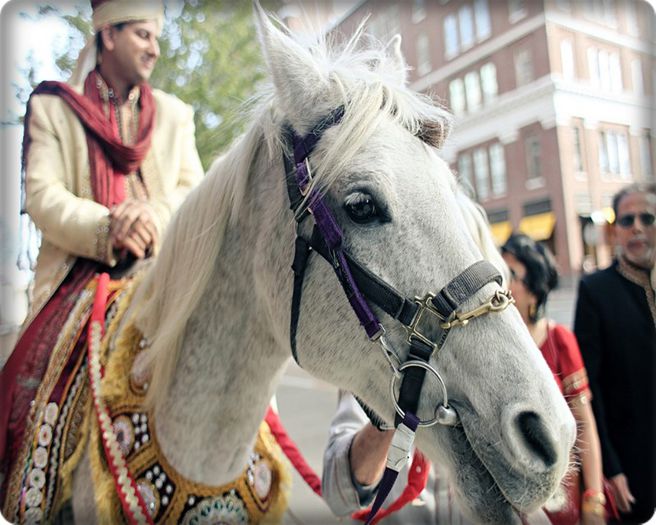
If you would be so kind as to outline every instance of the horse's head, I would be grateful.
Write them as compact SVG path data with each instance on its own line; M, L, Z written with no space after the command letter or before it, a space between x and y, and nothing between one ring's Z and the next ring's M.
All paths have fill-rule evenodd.
M501 286L491 278L469 288L459 276L482 256L466 227L456 196L456 181L437 151L449 129L448 114L425 97L409 91L405 85L405 65L399 51L399 38L386 47L361 49L363 38L355 38L337 55L331 57L326 44L306 49L280 30L256 6L258 29L275 88L274 107L279 120L282 140L288 140L288 173L309 168L314 178L299 183L306 198L299 211L318 193L343 234L342 244L350 258L411 301L439 292L451 281L471 291L455 305L458 312L471 311L490 301ZM418 331L432 342L447 334L444 344L433 352L426 364L443 378L449 405L456 410L459 421L454 427L438 424L418 429L418 446L433 460L449 468L463 504L481 522L510 523L517 519L511 508L527 511L540 506L556 488L567 468L575 434L574 420L549 370L514 307L489 312L447 331L430 306L421 311L426 321ZM305 273L296 340L298 362L309 372L353 392L388 423L394 420L395 410L390 388L394 368L407 359L409 349L407 329L374 301L367 301L374 315L386 329L384 339L393 355L386 357L375 329L365 334L328 261L335 255L327 248L324 259L316 255L309 259ZM444 392L438 377L431 372L426 376L419 399L418 417L431 421L436 408L444 403ZM295 159L289 151L302 142L314 127L318 140L305 163L302 154ZM326 219L313 209L314 217L299 215L298 235L309 241L314 223Z

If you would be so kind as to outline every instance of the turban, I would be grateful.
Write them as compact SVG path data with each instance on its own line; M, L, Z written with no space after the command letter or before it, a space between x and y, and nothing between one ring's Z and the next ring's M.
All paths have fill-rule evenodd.
M152 20L156 21L158 28L158 36L161 31L163 19L163 6L160 0L91 0L91 4L93 12L92 17L93 29L97 32L106 26L126 22L131 22L143 20Z
M93 30L97 33L105 27L121 23L147 20L156 22L158 37L161 32L163 24L164 12L162 0L91 0ZM95 37L91 37L81 52L69 83L76 85L83 84L87 76L95 67L97 62Z

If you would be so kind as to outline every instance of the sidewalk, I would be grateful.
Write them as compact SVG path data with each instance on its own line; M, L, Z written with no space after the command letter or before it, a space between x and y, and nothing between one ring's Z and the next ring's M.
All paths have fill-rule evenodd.
M575 310L579 278L576 276L574 277L563 277L558 288L550 293L547 303L547 317L573 330L574 314Z

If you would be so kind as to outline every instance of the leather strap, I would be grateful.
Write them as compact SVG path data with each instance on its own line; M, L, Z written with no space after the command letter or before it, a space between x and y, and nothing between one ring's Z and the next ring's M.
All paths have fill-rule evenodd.
M418 309L417 303L404 297L392 286L383 281L360 263L345 250L345 257L355 282L366 298L390 316L406 326L410 325ZM319 231L315 229L310 241L312 248L324 258L330 262L330 253Z
M446 285L436 296L432 301L434 308L446 319L464 303L468 299L484 286L492 282L497 282L500 286L502 283L502 278L498 271L492 264L485 260L481 260L473 264Z
M398 401L399 406L406 414L410 413L417 414L420 395L426 373L426 369L416 366L412 366L405 370L400 389ZM410 350L406 361L417 360L428 363L433 352L433 348L422 341L418 339L412 338L410 344ZM395 417L395 426L399 426L403 418L397 413Z
M290 340L292 356L300 367L300 364L296 348L296 337L301 307L302 290L307 263L312 249L309 243L298 235L295 242L295 250L294 259L291 267L294 274L293 290L291 310L290 329Z
M383 476L379 485L376 496L366 521L366 525L370 525L372 523L378 512L392 488L400 471L392 469L387 466L384 471ZM416 432L419 420L413 413L406 412L403 422L413 433Z

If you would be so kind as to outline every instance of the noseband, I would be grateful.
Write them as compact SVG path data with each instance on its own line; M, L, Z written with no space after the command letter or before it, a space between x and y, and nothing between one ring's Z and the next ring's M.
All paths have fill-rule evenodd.
M299 320L303 281L308 259L312 251L318 252L332 266L360 323L371 342L378 342L393 372L390 389L397 414L395 424L399 424L407 412L416 413L425 374L429 372L440 383L443 399L430 420L418 421L419 426L430 426L434 424L455 425L459 419L455 410L449 406L446 386L441 376L429 362L431 355L442 348L451 329L457 326L466 326L471 319L492 312L501 311L514 301L509 292L499 290L484 304L468 312L460 312L461 305L487 284L494 282L501 285L502 277L493 265L483 260L474 263L451 281L436 295L428 293L422 298L408 299L361 264L343 248L343 233L321 194L311 186L312 180L309 158L325 130L340 122L344 114L344 107L339 107L322 120L305 136L299 136L290 126L286 126L283 134L286 144L284 157L287 188L291 207L297 222L297 234L293 264L294 280L290 333L290 340L293 357L300 366L296 348L296 334ZM402 363L385 338L385 329L369 305L369 301L406 327L409 350L407 359ZM310 240L300 236L300 226L309 214L314 217L315 223ZM403 376L398 402L395 393L396 380ZM427 328L438 335L431 338L427 333ZM304 210L298 213L303 204Z

